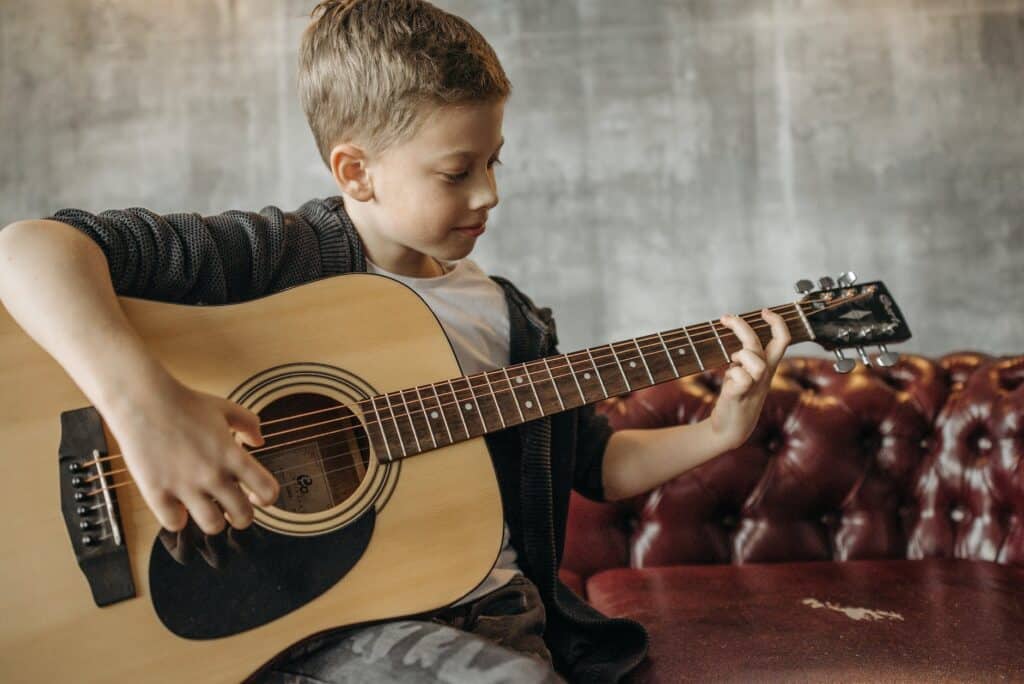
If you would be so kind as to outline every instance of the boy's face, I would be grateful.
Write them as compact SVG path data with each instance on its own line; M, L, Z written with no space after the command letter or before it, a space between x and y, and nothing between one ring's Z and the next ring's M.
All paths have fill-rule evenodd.
M346 198L346 207L363 240L368 255L372 261L386 270L403 275L427 277L441 274L432 258L443 260L459 260L471 252L479 235L468 228L485 226L489 210L499 202L494 169L503 140L502 131L504 100L494 103L436 106L426 111L424 120L413 137L389 148L379 155L366 157L364 166L371 193L355 202L351 196Z

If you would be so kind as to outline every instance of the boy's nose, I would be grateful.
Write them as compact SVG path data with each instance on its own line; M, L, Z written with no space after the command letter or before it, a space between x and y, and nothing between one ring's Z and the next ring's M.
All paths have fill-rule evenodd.
M474 211L478 211L482 209L489 210L498 204L499 200L496 181L489 173L487 178L475 186L470 203L470 209Z

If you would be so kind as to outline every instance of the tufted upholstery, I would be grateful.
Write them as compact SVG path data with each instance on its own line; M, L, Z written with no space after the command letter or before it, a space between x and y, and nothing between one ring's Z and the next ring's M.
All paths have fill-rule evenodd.
M724 454L649 493L626 502L598 504L574 495L563 569L566 580L584 590L588 576L615 566L638 568L686 564L952 557L1024 565L1024 356L997 358L965 351L934 359L904 354L892 369L858 367L848 375L835 374L828 358L786 357L780 366L757 427L744 446ZM616 429L661 427L700 421L710 415L722 378L720 370L686 378L602 402L598 407Z

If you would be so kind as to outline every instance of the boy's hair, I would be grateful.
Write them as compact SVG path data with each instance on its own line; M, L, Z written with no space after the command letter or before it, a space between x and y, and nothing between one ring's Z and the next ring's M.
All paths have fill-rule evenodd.
M338 142L357 141L377 153L414 135L422 118L418 116L423 105L482 103L506 98L512 88L493 49L476 29L464 20L421 0L323 0L310 14L316 17L303 33L299 53L298 86L300 99L322 159L330 168L330 151Z

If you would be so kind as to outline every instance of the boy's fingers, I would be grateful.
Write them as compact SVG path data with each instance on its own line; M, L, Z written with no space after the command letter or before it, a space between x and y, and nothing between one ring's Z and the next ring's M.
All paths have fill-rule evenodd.
M741 349L733 354L732 358L740 363L744 369L755 382L759 381L764 376L767 365L766 361L751 350L747 349Z
M756 334L748 323L740 317L732 315L725 315L720 320L723 325L731 329L742 344L743 348L748 349L754 352L759 356L763 353L763 349L759 339Z
M234 472L235 477L250 490L256 498L255 505L270 505L277 499L279 492L279 484L276 478L250 454L239 447L241 454Z
M765 348L766 358L772 368L777 366L784 354L786 349L791 341L791 335L784 319L777 313L764 308L762 311L762 317L770 324L772 332L772 339Z
M196 523L205 534L210 535L218 534L224 529L226 522L223 511L220 506L204 493L197 490L182 497L183 501Z
M741 396L748 391L754 382L752 377L740 366L736 366L729 369L725 374L733 380L735 391L735 396Z
M152 501L143 491L144 496L161 525L165 529L172 532L178 532L186 526L188 519L188 512L183 504L168 494L157 494Z
M260 430L260 420L257 414L229 400L224 400L226 404L226 417L230 427L243 436L245 443L251 446L261 446L265 443Z
M253 509L251 504L236 482L232 482L210 493L220 504L233 527L237 529L244 529L252 523L253 515Z

